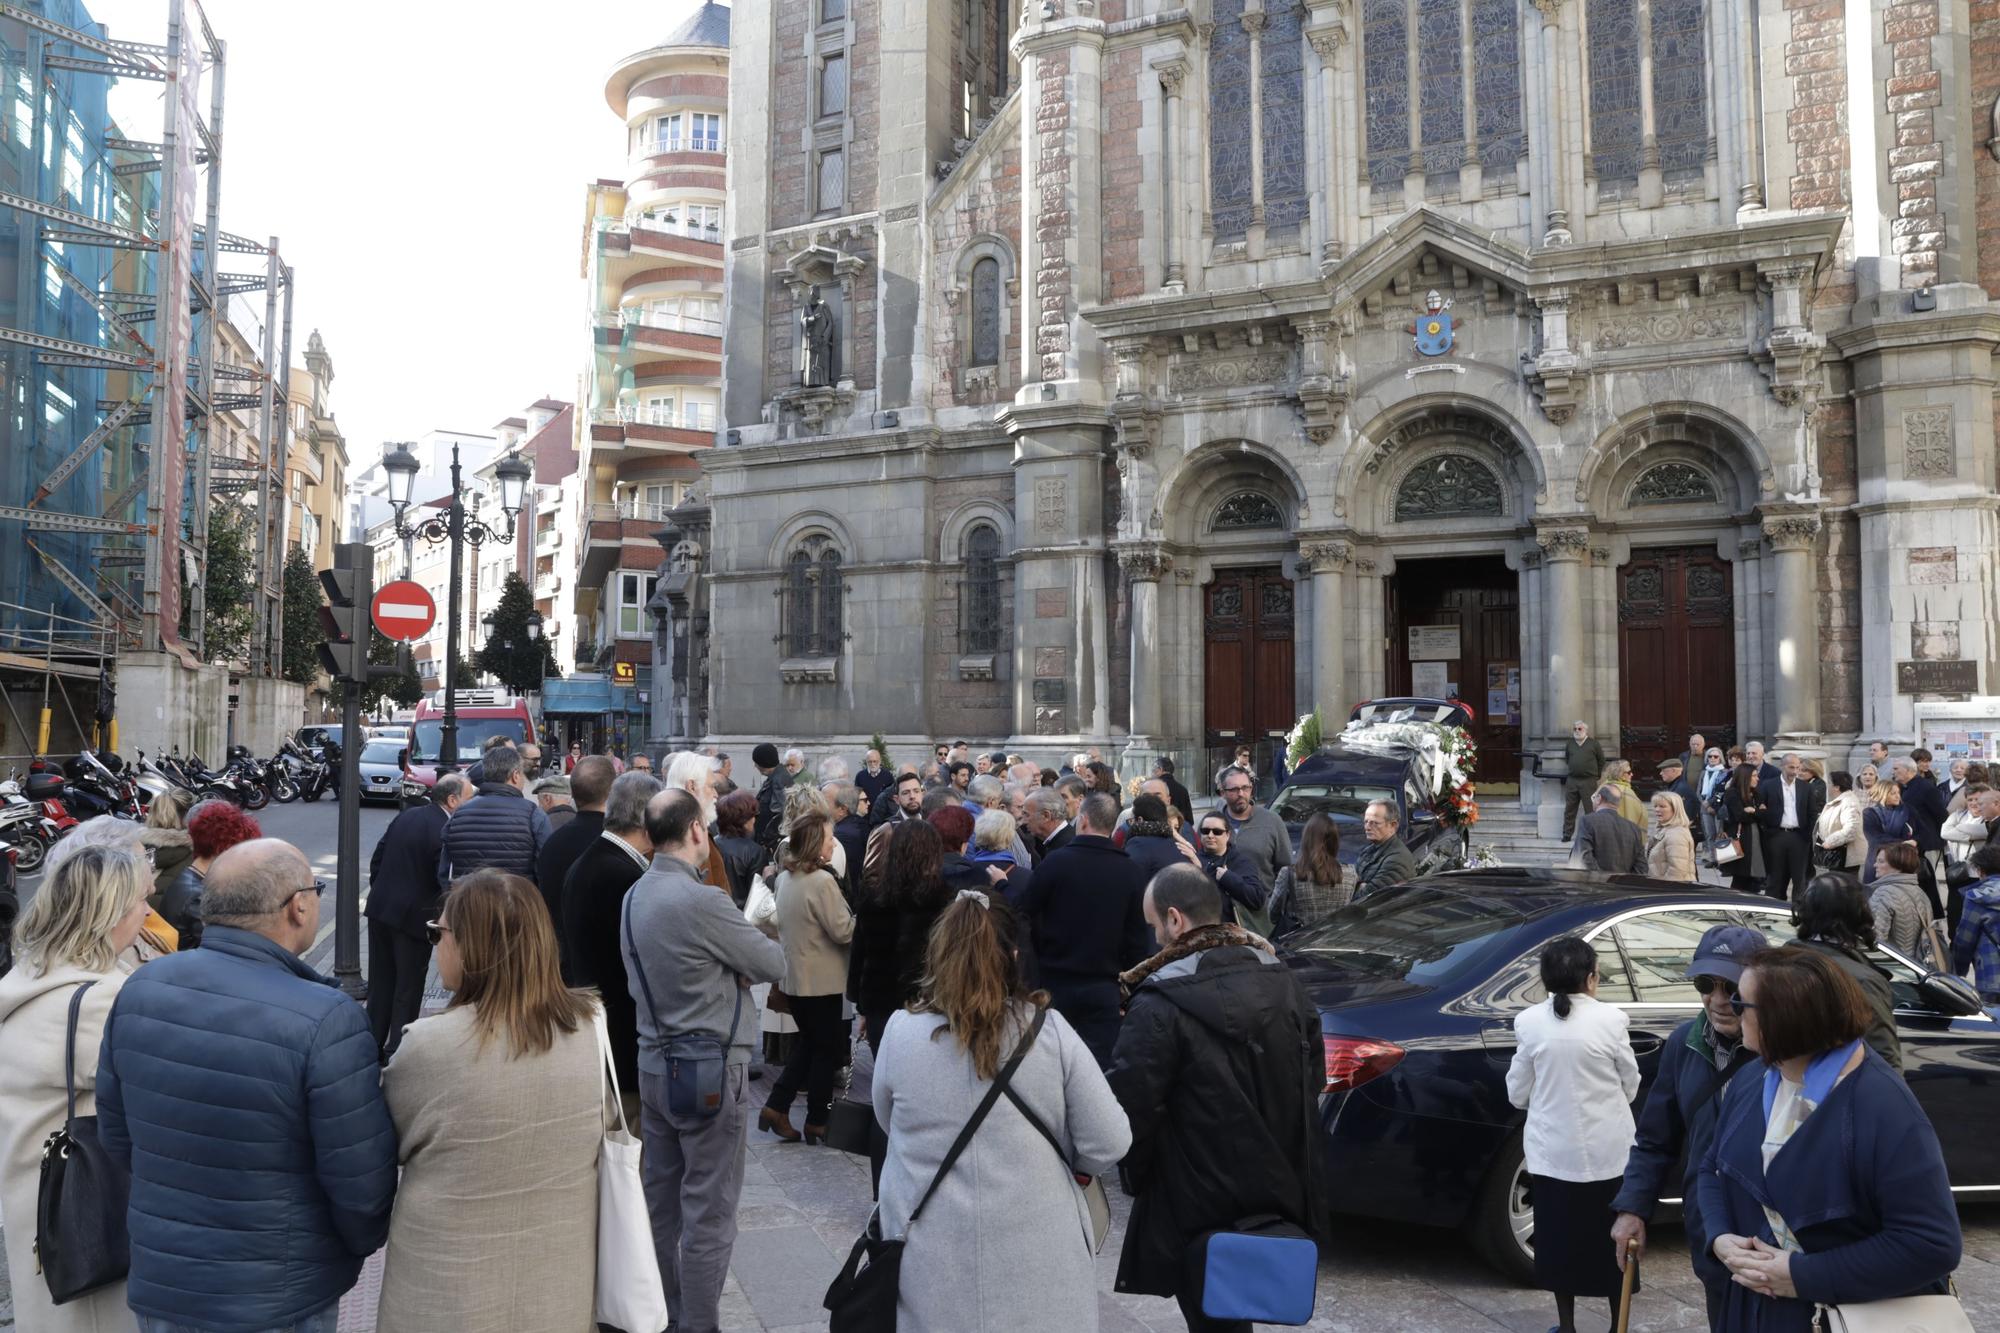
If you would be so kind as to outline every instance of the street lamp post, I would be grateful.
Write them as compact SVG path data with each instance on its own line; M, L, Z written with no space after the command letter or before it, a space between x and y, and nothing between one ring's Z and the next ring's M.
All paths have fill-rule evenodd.
M397 536L407 540L420 536L429 544L450 543L446 661L443 675L445 703L437 766L440 772L455 770L458 763L455 668L458 657L461 612L463 547L468 544L476 548L490 540L505 542L513 540L515 522L533 469L517 455L510 455L495 467L506 522L503 530L468 515L464 499L457 443L452 444L450 501L442 515L407 524L406 512L414 498L414 485L421 465L407 444L399 444L383 460L389 476L389 498L394 510Z

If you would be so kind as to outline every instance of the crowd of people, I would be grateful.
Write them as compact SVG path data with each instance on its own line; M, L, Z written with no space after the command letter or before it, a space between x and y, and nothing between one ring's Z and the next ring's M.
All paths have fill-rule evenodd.
M607 1127L637 1123L652 1246L672 1329L716 1330L752 1131L807 1148L838 1140L869 1154L880 1234L905 1239L898 1312L910 1328L1095 1327L1093 1191L1113 1181L1133 1196L1116 1289L1178 1298L1191 1331L1248 1329L1203 1310L1188 1253L1205 1233L1268 1217L1316 1235L1326 1223L1315 1123L1326 1072L1319 1013L1270 942L1417 873L1391 804L1368 806L1359 857L1344 865L1335 821L1315 815L1294 845L1245 763L1224 767L1200 816L1169 759L1131 790L1090 750L1055 768L943 743L919 766L754 747L741 789L725 756L681 751L621 772L610 756L573 754L555 789L519 748L501 743L391 822L370 859L366 1008L301 961L319 931L324 886L301 853L229 806L157 804L149 827L93 819L60 845L18 932L19 962L0 987L0 1210L32 1220L39 1147L76 1107L130 1177L130 1275L59 1306L36 1274L33 1225L6 1228L7 1263L23 1328L328 1332L365 1259L382 1250L381 1329L593 1328L598 1161ZM1571 937L1542 953L1543 1001L1519 1015L1507 1093L1522 1108L1536 1219L1536 1270L1569 1333L1577 1298L1613 1297L1661 1197L1681 1197L1713 1328L1806 1329L1814 1304L1940 1290L1958 1261L1958 1230L1934 1134L1902 1082L1891 991L1867 951L1936 935L1924 840L1868 818L1899 788L1978 875L1955 899L1954 961L2000 1002L2000 818L1983 771L1926 792L1923 753L1826 788L1795 755L1773 766L1753 742L1735 769L1697 739L1650 803L1604 758L1576 805L1579 854L1598 868L1692 880L1699 850L1747 829L1775 888L1793 898L1797 943L1776 951L1746 926L1711 930L1688 967L1705 1007L1669 1039L1645 1106L1623 1011L1594 1001L1596 951ZM861 1141L830 1138L857 1036L873 1059ZM433 964L450 1001L425 1016L424 979ZM769 1063L761 1040L779 1014L792 1035ZM1857 837L1875 882L1848 872Z

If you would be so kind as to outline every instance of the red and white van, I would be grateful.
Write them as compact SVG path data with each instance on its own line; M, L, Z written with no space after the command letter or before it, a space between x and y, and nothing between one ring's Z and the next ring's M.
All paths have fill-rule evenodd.
M516 746L538 740L536 725L526 700L495 688L474 688L455 691L457 733L458 767L461 772L478 760L489 738L498 735ZM418 702L410 734L408 776L426 789L436 782L436 765L442 743L445 692L441 691Z

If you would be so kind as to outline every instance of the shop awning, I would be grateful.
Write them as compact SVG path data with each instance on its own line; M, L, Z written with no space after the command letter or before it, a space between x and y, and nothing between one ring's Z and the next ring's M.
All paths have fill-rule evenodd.
M615 685L604 677L546 678L542 690L542 711L545 716L598 716L612 712L634 713L640 711L634 687Z

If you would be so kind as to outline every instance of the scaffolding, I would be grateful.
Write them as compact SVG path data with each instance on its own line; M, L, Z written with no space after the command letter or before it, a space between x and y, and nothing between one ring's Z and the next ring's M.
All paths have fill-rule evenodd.
M226 52L196 0L167 0L164 44L112 40L78 0L0 2L0 359L8 401L0 410L0 645L39 630L47 640L38 673L102 676L81 634L56 635L49 625L92 626L115 651L172 653L191 665L207 658L204 584L212 507L222 496L255 497L255 550L248 672L273 677L280 667L293 278L274 237L259 243L219 227ZM158 140L128 138L109 113L109 88L119 78L164 84L162 128ZM0 696L37 671L31 655L0 650ZM261 321L246 298L263 294Z

